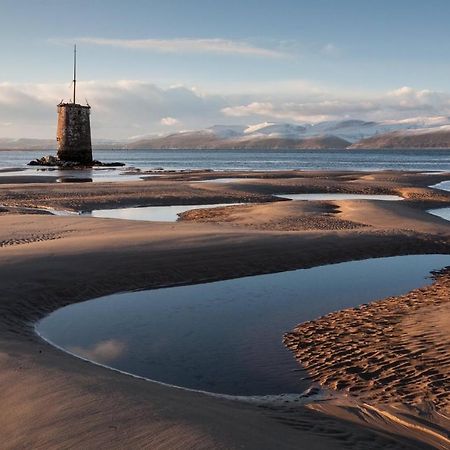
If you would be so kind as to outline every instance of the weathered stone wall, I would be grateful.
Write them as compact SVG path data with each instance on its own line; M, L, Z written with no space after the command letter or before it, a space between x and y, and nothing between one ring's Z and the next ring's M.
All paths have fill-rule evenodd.
M67 103L61 103L58 108L57 143L58 149L57 154L59 159L63 161L73 161L81 163L88 163L92 162L92 153L90 123L90 107L77 104Z

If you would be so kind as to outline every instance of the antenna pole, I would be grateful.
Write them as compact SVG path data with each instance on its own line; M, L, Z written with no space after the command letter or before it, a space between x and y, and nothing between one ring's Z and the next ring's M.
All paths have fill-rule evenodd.
M76 43L74 46L74 54L73 79L73 104L77 103L76 102Z

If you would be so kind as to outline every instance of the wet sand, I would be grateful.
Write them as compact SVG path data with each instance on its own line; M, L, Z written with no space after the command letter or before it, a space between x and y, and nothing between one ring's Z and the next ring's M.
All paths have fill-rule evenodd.
M433 412L420 422L416 410L422 404L416 388L424 392L429 410L447 414L448 403L439 383L448 375L449 345L441 336L446 326L442 313L449 301L447 275L440 276L434 285L399 299L384 300L389 304L402 305L401 321L396 323L391 334L380 337L376 348L385 355L382 368L389 364L388 347L397 344L412 352L410 364L414 364L414 351L423 351L434 372L415 367L407 392L400 395L398 378L403 376L395 360L390 368L387 392L350 377L354 389L337 383L341 378L330 380L327 359L309 373L333 393L333 398L305 406L288 403L268 405L246 404L173 388L119 374L67 355L40 340L33 331L32 323L60 306L119 291L231 278L372 257L420 253L450 253L450 224L425 212L427 208L450 204L450 194L425 187L446 177L392 172L368 174L307 172L276 179L273 173L255 182L225 184L193 183L192 175L169 177L165 180L109 184L7 184L0 186L0 203L7 212L0 213L0 281L3 289L0 303L0 384L2 440L4 448L276 448L340 449L417 448L444 448L441 436L446 422ZM91 218L17 214L17 207L60 207L74 210L128 205L186 203L212 203L212 197L218 201L251 201L259 204L220 208L228 211L213 219L193 218L169 224ZM271 195L290 188L292 193L330 191L403 195L407 200L393 204L368 201L299 202L275 201ZM381 316L393 321L389 307L372 305L368 314L357 319L362 310L342 312L342 325L354 320L356 355L367 350L364 334ZM307 323L311 346L317 346L318 355L329 352L331 361L345 361L331 344L341 328L328 329L328 341L322 338L324 330L319 318L317 328ZM301 325L294 336L301 340ZM406 297L414 300L411 305L403 303ZM403 424L409 419L417 428Z
M390 416L393 422L402 423L405 434L412 436L417 433L420 439L439 448L448 448L450 441L448 434L450 427L450 340L448 331L450 327L450 269L435 275L435 282L430 286L415 290L403 296L389 298L360 307L333 313L313 321L301 324L285 336L284 342L292 351L314 380L322 386L339 392L344 400L346 395L361 411L366 407L380 416L375 423Z

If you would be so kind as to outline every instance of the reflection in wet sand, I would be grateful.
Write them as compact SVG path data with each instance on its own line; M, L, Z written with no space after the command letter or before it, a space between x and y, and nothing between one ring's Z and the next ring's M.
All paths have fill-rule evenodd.
M430 210L428 211L429 213L444 219L450 221L450 207L445 207L447 208L442 208Z
M127 346L122 342L116 339L107 339L99 342L88 347L76 346L68 347L68 351L84 358L102 363L110 363L122 356Z
M180 214L184 212L196 209L205 209L238 205L241 203L228 203L228 204L186 205L154 206L140 207L120 208L110 209L94 210L86 214L94 217L133 220L142 221L153 221L176 222L178 219Z
M276 197L293 200L307 200L311 201L332 200L375 200L392 201L396 201L403 200L403 198L399 196L393 195L375 195L361 194L339 193L308 193L304 194L280 194L276 195Z

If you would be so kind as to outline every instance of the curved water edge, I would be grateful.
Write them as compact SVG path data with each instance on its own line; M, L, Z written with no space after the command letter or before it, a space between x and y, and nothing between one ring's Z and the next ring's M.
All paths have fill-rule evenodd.
M211 209L221 207L246 205L250 205L253 203L239 203L229 203L186 205L152 206L144 206L108 209L100 209L82 214L94 217L146 221L157 221L176 222L181 214L188 211L199 209ZM352 194L328 194L285 194L273 195L274 197L283 199L312 201L323 200L352 200L356 199L365 200L395 201L404 199L394 195L374 195Z
M71 170L67 169L48 168L44 169L28 168L22 168L17 170L0 172L0 177L22 177L26 176L41 177L56 177L56 183L75 182L116 182L139 181L143 181L143 177L148 178L158 177L158 174L135 174L127 173L128 168L122 169L115 169L95 168L89 169L75 169Z
M442 218L442 219L450 221L450 207L445 207L443 208L439 208L428 210L427 212L438 217ZM431 186L430 187L430 188L439 189L448 192L450 192L450 180L446 180Z
M229 177L227 178L215 178L200 180L195 180L191 182L194 183L211 183L222 184L246 182L264 181L264 179L257 178L241 177Z
M102 218L107 218L128 220L147 221L154 221L175 222L179 219L179 215L185 212L198 209L211 209L221 207L241 205L245 203L218 203L216 204L179 205L157 206L143 206L122 208L93 210L82 214L84 216L88 216Z
M264 395L233 395L217 393L198 389L194 389L164 382L146 377L122 370L106 364L101 363L72 352L50 340L40 333L37 326L39 322L34 325L34 330L37 336L45 342L63 352L81 360L109 370L141 380L154 383L163 386L184 391L194 392L214 397L253 404L260 406L267 404L272 406L279 405L286 405L286 403L295 403L298 405L304 405L308 403L330 399L336 397L335 393L317 386L313 385L300 394L286 394Z
M434 185L430 186L430 188L433 188L442 190L446 191L450 191L450 180L445 180L447 181L443 181Z
M135 206L131 207L104 209L97 209L90 211L75 211L59 210L52 208L39 208L54 215L61 216L69 216L78 215L84 217L91 217L126 220L151 221L176 222L181 214L188 211L199 209L210 209L230 206L251 205L252 203L236 202L232 203L199 204L191 205ZM315 193L311 194L282 194L272 195L276 198L291 200L317 201L324 200L368 200L393 201L404 200L402 197L394 195L379 195L336 193ZM39 210L36 207L32 210Z
M217 282L117 294L72 305L57 310L36 324L36 331L48 342L74 355L121 372L168 385L235 398L277 398L286 393L298 402L304 397L303 392L311 386L308 376L297 363L282 343L283 333L292 329L299 323L317 318L332 311L355 306L389 296L402 294L429 283L426 279L430 272L450 264L450 255L415 255L348 262L275 274L261 275Z
M450 221L450 207L445 207L447 208L441 208L429 210L427 212L431 214L441 218L445 220Z
M306 193L304 194L279 194L275 195L275 197L292 200L293 201L303 200L304 201L315 201L338 200L368 200L391 201L400 201L405 199L400 196L394 195L372 194L362 194L340 193Z

